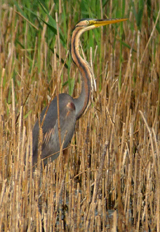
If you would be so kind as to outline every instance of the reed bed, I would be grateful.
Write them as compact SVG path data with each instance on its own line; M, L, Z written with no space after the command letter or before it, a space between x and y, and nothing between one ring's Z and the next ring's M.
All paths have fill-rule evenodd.
M98 18L105 17L106 11L110 18L128 16L128 21L123 23L86 33L82 39L82 43L86 57L93 66L97 84L97 91L93 93L88 111L77 121L74 135L68 150L68 163L64 164L63 155L53 162L49 162L41 171L40 166L32 173L32 130L35 122L43 108L58 93L63 92L71 94L75 97L79 95L81 87L78 70L72 62L68 51L69 47L71 31L75 24L85 13L70 15L77 9L85 10L85 1L78 2L73 8L60 2L54 5L51 1L47 2L50 10L46 13L42 1L34 13L40 17L30 18L25 13L25 9L32 5L23 6L23 1L18 3L16 7L9 3L1 3L0 44L0 173L0 231L156 231L160 231L160 127L159 123L160 115L160 96L159 75L160 71L159 18L159 12L155 15L154 10L159 8L159 1L152 2L149 9L149 1L141 5L142 1L134 1L124 7L124 1L120 1L123 14L115 10L114 5L118 1L110 1L110 5L103 5L101 0L98 4L101 8L95 12ZM57 34L52 41L53 32L56 27ZM52 21L53 28L48 27ZM88 15L93 16L92 11Z

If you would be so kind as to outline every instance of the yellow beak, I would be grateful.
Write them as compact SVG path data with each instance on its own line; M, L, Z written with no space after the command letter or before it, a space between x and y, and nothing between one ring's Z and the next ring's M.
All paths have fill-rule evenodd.
M89 21L90 25L94 25L96 27L104 26L105 25L112 24L125 21L129 20L126 18L121 18L123 19L108 19L102 20L104 19L100 20L91 20Z

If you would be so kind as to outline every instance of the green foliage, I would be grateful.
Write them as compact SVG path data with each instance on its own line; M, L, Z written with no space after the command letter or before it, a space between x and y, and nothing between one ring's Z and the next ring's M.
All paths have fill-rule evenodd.
M110 7L110 1L106 0L102 0L102 8L99 0L80 0L75 3L73 0L69 1L66 0L62 2L62 11L59 17L59 30L60 42L63 47L67 53L67 35L68 31L69 17L71 17L72 23L72 28L80 19L85 18L101 18L103 12L104 17L108 17L112 14L112 18L121 18L129 16L131 10L134 16L133 21L128 21L129 26L134 33L135 28L134 25L134 19L135 19L138 30L141 30L144 9L145 5L147 6L148 18L148 22L150 26L150 17L152 16L155 23L158 11L152 9L151 0L147 0L147 2L143 0L137 1L131 1L127 2L124 0L119 1L115 0L112 3L112 10ZM34 47L35 43L35 39L38 38L38 44L40 44L41 37L41 33L43 29L44 24L48 27L45 35L45 39L50 49L50 57L54 52L54 48L56 41L57 30L57 26L55 18L55 13L59 11L59 1L54 1L54 7L52 12L50 14L50 10L53 3L49 0L48 1L38 0L32 3L28 1L22 1L15 1L15 3L17 10L24 18L24 24L29 22L29 30L27 34L27 47L30 52L28 52L29 57L30 61L30 66L32 66L33 52ZM89 51L91 46L93 51L95 50L96 46L98 46L97 53L99 60L100 70L101 70L104 60L101 49L101 29L96 29L96 30L85 33L82 38L83 47L84 51L87 56L87 59L89 59ZM122 75L121 71L123 64L123 57L122 53L123 47L130 49L131 45L124 42L123 31L123 23L111 26L112 30L114 30L115 36L113 39L113 49L115 49L116 42L119 41L120 45L120 55L119 59L120 63L119 82L119 87L121 90L122 79ZM64 87L67 83L69 86L69 94L73 93L74 82L69 76L68 81L64 83ZM25 46L17 37L16 42L23 50ZM71 61L67 60L65 66L68 70L68 75L70 69ZM160 27L158 23L156 26L157 31L160 32ZM109 34L109 27L107 27L103 30ZM65 63L63 57L61 57L61 64ZM52 66L49 61L48 63L48 68ZM94 67L96 71L97 65L95 62ZM37 59L37 66L40 61L40 56L38 61ZM58 50L57 52L56 57L59 58ZM48 55L48 61L51 60ZM133 51L137 51L134 48ZM101 82L104 80L99 80ZM99 88L101 86L100 82ZM25 30L25 27L22 28Z
M143 12L145 4L145 1L143 0L138 1L137 7L137 11L136 8L134 1L132 0L131 3L132 1L132 6L134 15L136 20L137 26L140 31L141 27L142 19L143 15Z

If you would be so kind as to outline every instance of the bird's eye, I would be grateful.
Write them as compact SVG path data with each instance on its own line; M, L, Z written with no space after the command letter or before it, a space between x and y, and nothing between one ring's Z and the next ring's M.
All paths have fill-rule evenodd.
M90 23L87 19L86 21L86 25L89 25Z

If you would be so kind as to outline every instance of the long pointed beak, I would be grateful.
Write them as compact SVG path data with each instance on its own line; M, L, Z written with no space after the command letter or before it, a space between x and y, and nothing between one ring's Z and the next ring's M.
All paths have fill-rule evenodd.
M129 19L125 18L120 18L122 19L108 19L102 20L104 19L100 20L90 20L90 25L94 25L96 27L104 26L105 25L112 24L120 22L126 21Z

